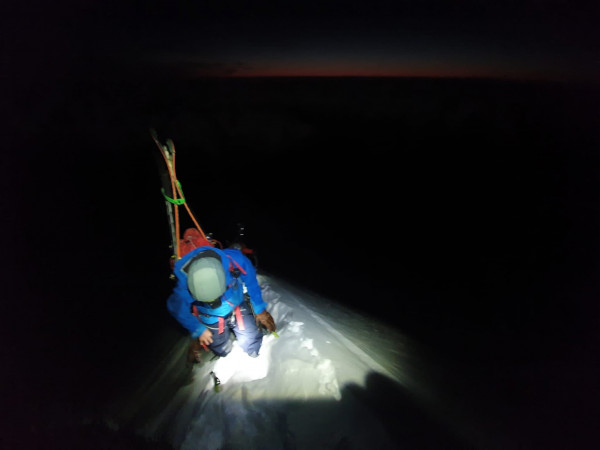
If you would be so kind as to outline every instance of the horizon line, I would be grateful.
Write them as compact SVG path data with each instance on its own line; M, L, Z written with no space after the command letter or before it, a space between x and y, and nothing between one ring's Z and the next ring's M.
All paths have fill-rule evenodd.
M341 78L348 79L407 79L418 80L416 79L449 80L470 80L493 81L516 82L567 83L590 84L598 84L591 80L563 79L558 79L529 77L492 76L478 75L253 75L237 75L233 74L229 75L206 75L189 76L184 78L192 80L197 79L306 79L310 78L315 79L337 79Z

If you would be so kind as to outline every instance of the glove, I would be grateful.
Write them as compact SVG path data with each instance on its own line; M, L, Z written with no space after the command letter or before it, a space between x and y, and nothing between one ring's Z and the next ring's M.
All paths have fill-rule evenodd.
M259 323L262 325L270 332L275 332L276 328L273 317L266 310L256 315L257 326Z
M202 363L202 350L201 345L198 339L192 339L188 350L187 361L189 363Z

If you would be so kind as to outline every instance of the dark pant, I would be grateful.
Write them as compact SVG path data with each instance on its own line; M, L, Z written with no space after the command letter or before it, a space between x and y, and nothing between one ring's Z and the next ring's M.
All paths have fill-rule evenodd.
M224 318L225 322L224 330L220 335L218 332L218 323L207 325L213 334L213 343L208 346L216 355L225 356L231 351L232 345L230 338L232 331L242 350L252 356L257 356L261 346L263 335L261 330L257 327L254 315L252 313L249 305L244 301L240 306L240 308L245 330L241 330L237 321L234 313Z

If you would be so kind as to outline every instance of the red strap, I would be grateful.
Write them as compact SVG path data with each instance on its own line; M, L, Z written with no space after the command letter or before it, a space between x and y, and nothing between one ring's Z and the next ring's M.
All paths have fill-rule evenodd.
M246 275L246 271L234 260L231 256L227 255L230 260L230 272L233 268L233 264L245 275Z
M222 334L224 331L224 318L222 317L218 317L218 334Z
M239 329L243 331L245 330L245 326L243 320L241 312L239 305L235 308L234 312L235 312L236 319Z
M197 317L199 321L200 320L199 315L199 313L196 305L192 305L192 314ZM202 346L207 353L209 351L207 346L206 345L201 343ZM198 339L200 339L199 337Z

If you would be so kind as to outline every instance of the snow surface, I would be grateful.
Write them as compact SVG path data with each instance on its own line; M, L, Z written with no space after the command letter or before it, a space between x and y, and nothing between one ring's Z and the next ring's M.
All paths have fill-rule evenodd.
M112 427L116 428L125 423L133 424L138 433L150 439L165 440L179 449L219 448L269 449L338 448L398 448L399 443L411 448L422 446L431 436L424 439L422 431L396 428L395 416L401 415L400 404L394 404L400 390L427 409L433 395L421 384L416 369L414 344L396 330L312 293L303 291L270 276L258 275L264 298L276 322L278 337L272 334L265 336L259 358L249 358L236 344L229 356L211 361L207 356L203 364L185 365L190 339L182 334L163 349L164 359L153 371L148 371L137 392L125 398L115 407L119 410ZM441 441L451 449L453 436L445 425L440 424ZM221 384L220 392L215 392L215 385L211 372L215 373ZM386 404L388 388L390 404ZM164 345L170 338L163 338Z

